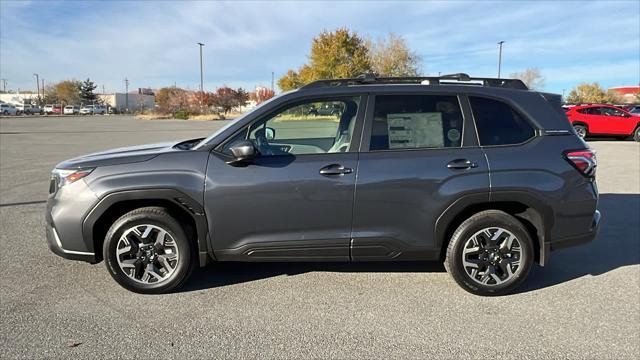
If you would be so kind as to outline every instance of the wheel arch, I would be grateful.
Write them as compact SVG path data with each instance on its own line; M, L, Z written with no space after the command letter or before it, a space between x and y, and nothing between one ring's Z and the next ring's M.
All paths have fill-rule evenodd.
M548 260L548 247L544 245L548 238L549 229L553 226L553 213L552 209L525 192L502 192L491 194L491 198L475 195L460 198L449 206L436 221L435 232L436 245L440 248L440 260L444 259L447 247L452 235L462 222L477 213L486 210L500 210L517 218L527 229L533 241L535 261L544 267Z
M93 248L96 255L96 262L102 261L102 254L101 249L106 233L115 220L126 213L137 208L149 206L158 206L166 208L170 214L176 218L180 224L185 226L185 231L196 247L200 267L206 265L210 259L208 248L208 227L203 207L189 196L175 189L142 189L140 190L130 190L110 193L102 198L89 212L83 221L82 230L84 241Z

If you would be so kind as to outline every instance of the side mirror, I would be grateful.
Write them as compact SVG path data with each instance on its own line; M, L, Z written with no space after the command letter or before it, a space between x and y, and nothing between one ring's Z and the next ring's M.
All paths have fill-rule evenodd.
M234 157L235 158L227 162L228 164L233 165L237 165L246 164L256 157L257 152L253 143L248 140L244 140L233 146L229 149Z
M270 127L266 127L265 130L265 137L267 140L271 140L275 139L275 129L274 129Z

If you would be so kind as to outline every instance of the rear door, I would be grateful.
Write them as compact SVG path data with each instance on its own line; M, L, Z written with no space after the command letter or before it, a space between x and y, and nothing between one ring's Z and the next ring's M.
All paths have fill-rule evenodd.
M469 116L464 116L463 106L469 108L463 96L452 93L435 93L424 91L402 94L378 94L369 100L359 162L354 208L351 253L352 260L359 261L400 259L404 260L437 259L441 242L436 235L436 221L443 212L457 200L466 196L473 196L488 201L489 185L489 176L486 158L478 146L473 123Z

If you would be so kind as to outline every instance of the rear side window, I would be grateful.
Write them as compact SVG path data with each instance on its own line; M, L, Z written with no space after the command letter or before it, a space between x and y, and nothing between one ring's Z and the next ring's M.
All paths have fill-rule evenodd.
M370 143L370 151L411 149L424 148L436 148L457 147L461 146L463 119L457 96L415 95L382 95L376 96Z
M535 133L533 128L525 119L507 104L496 100L477 97L469 97L479 137L480 145L484 146L503 145L509 145L522 143L534 136Z

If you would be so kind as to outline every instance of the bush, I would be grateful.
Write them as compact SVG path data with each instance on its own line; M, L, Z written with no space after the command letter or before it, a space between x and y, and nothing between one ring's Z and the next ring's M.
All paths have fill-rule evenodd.
M180 119L185 120L189 119L190 114L189 111L182 109L181 109L174 112L173 117L176 119Z

